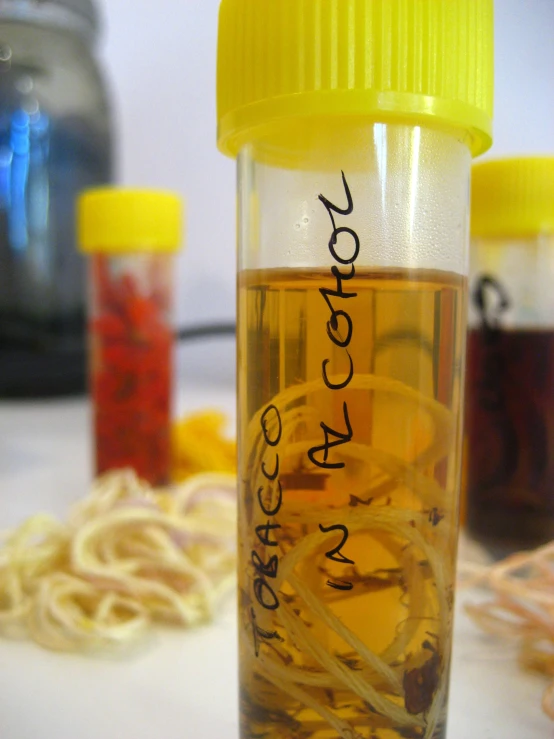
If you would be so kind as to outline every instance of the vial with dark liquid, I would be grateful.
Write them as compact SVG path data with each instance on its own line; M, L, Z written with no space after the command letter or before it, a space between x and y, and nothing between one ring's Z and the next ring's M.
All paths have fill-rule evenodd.
M472 242L466 402L466 511L468 532L498 557L517 550L533 548L554 538L554 289L554 158L534 157L487 162L474 167L472 195Z

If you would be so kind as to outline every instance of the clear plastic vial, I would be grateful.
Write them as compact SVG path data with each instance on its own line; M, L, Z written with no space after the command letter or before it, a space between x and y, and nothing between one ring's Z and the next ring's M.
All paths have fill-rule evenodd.
M181 205L178 196L163 192L107 189L92 190L82 196L79 207L79 226L81 249L90 255L89 332L90 380L93 402L96 474L115 469L130 468L154 486L169 483L170 461L170 431L172 390L174 267L174 255L181 243Z
M492 79L492 0L362 0L337 3L312 0L223 0L220 12L219 63L219 147L238 159L239 259L238 263L239 543L239 610L241 739L444 737L450 656L458 514L469 226L470 159L490 146Z
M474 168L472 178L472 246L471 250L467 385L466 396L466 434L467 526L469 533L497 556L545 544L554 538L554 299L552 284L554 270L554 157L521 157L483 162Z

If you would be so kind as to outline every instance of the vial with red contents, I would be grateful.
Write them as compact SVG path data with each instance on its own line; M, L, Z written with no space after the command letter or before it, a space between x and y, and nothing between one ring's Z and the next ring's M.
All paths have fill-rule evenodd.
M91 306L89 322L91 391L93 396L96 468L97 475L110 470L130 467L154 486L168 483L170 459L170 413L172 374L172 328L170 323L172 304L172 256L167 254L142 254L116 255L94 254L91 260Z

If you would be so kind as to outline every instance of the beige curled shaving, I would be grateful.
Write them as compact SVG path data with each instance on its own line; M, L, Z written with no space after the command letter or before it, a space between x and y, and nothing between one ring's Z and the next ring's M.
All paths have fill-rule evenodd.
M235 580L236 477L225 473L195 475L174 490L155 491L129 470L107 474L94 483L89 497L77 505L66 525L46 516L36 516L5 536L0 555L0 633L7 636L27 634L42 646L57 650L81 650L133 642L154 622L170 622L185 626L194 626L212 619L221 597L232 588Z
M520 650L520 663L525 667L546 675L552 681L542 697L542 710L554 721L554 541L534 551L517 553L491 566L481 566L468 563L461 564L459 570L461 586L484 586L494 595L488 602L466 605L467 612L482 629L492 634L515 640Z

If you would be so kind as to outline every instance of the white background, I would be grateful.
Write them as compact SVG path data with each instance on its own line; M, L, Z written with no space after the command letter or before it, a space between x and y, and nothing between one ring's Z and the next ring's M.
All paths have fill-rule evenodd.
M119 144L119 179L126 185L169 187L182 193L188 202L187 250L179 261L178 320L182 325L234 318L235 232L235 166L218 153L215 143L215 73L218 0L98 0L104 16L105 32L100 51L111 85ZM516 153L554 153L554 0L496 0L496 103L494 156Z

